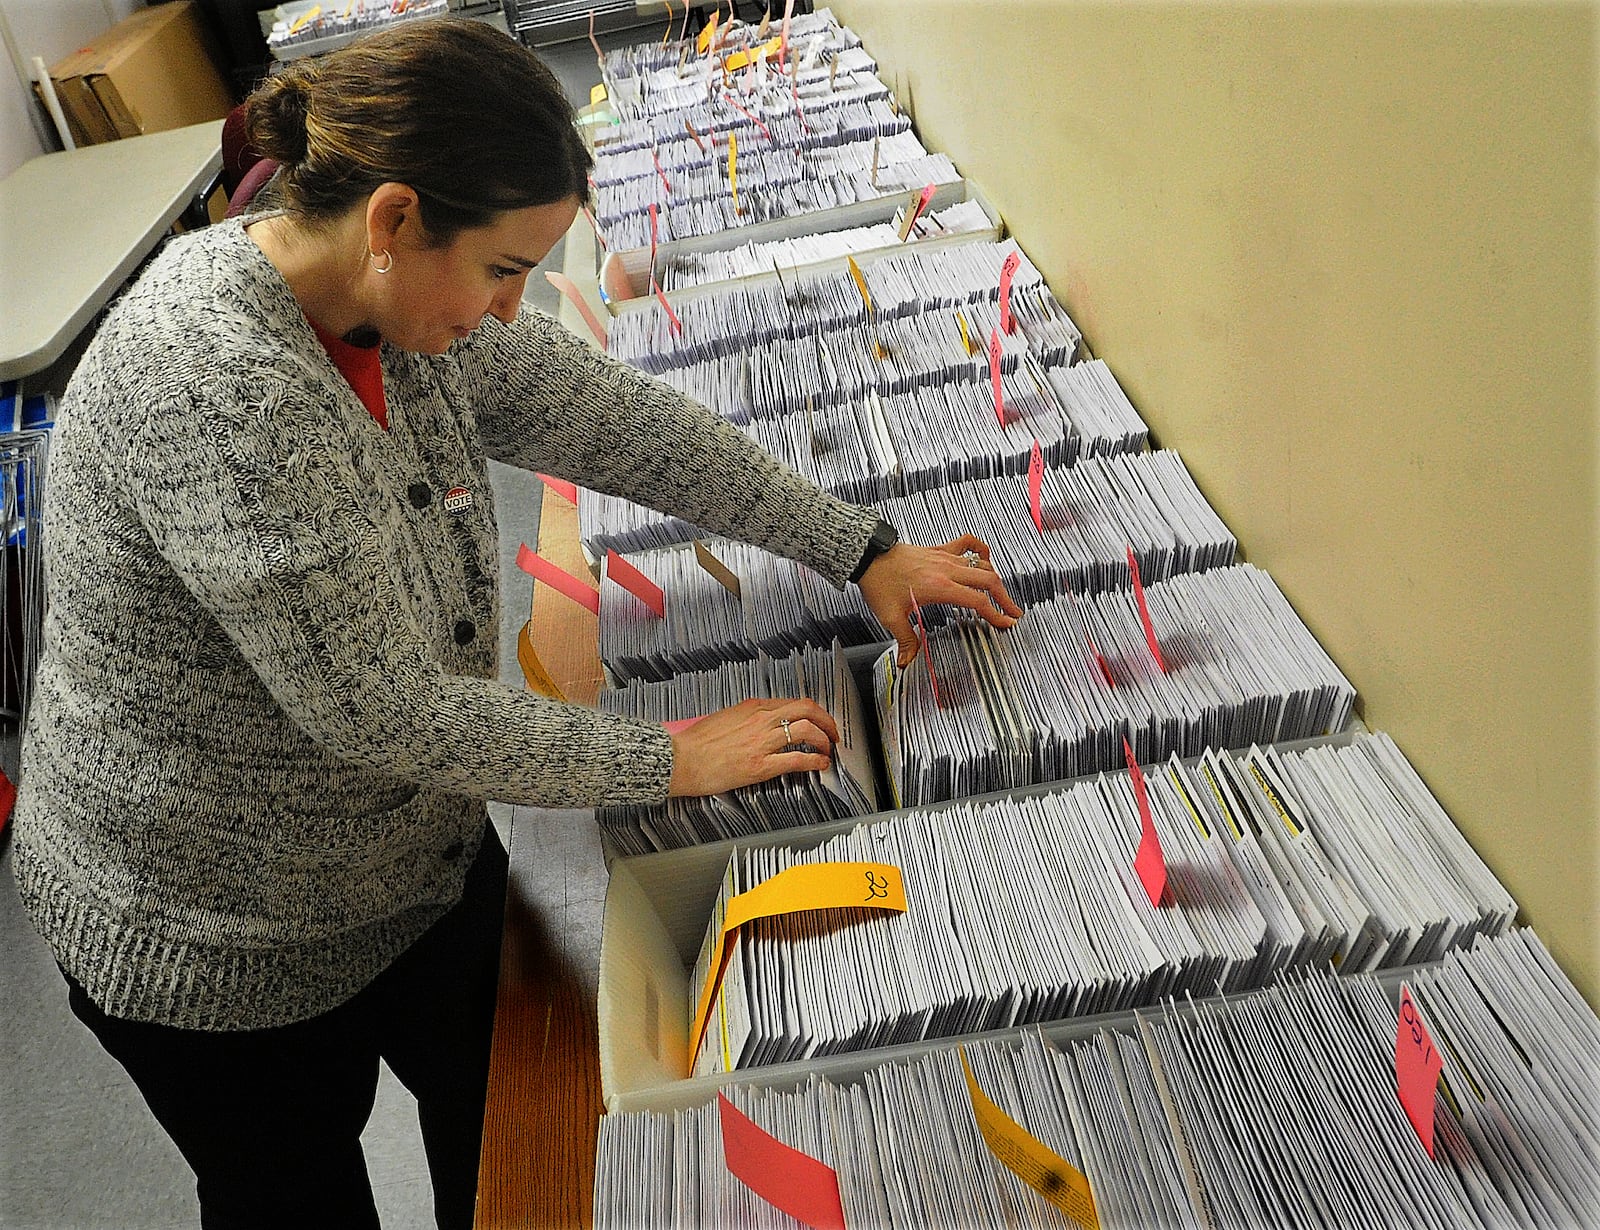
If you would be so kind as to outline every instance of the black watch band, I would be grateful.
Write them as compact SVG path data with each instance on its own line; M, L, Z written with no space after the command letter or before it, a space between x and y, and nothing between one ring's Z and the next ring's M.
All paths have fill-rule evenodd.
M849 577L850 582L859 583L873 562L899 542L899 534L895 527L886 521L880 519L867 542L862 558Z

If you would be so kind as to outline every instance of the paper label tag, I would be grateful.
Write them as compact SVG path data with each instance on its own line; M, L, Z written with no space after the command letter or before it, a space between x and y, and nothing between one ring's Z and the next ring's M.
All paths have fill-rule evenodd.
M870 318L873 310L871 296L863 273L853 256L847 256L847 263L849 270L863 302L866 312Z
M975 1122L990 1152L1023 1182L1085 1230L1098 1230L1099 1222L1089 1182L1083 1174L1027 1131L987 1096L978 1085L962 1045L959 1050Z
M1042 534L1044 530L1041 501L1043 468L1041 447L1038 440L1034 439L1031 449L1028 480L1031 515L1038 531Z
M724 60L723 65L726 70L732 72L753 64L758 60L771 59L781 51L781 39L775 37L755 46L732 54Z
M590 95L590 105L595 106L606 101L608 96L606 88L604 84L598 84L592 87Z
M710 1012L730 951L730 936L739 927L755 919L816 910L869 907L904 913L907 908L901 871L893 865L873 862L831 862L799 865L784 870L729 901L716 948L716 959L711 962L691 1030L690 1063L699 1051Z
M1431 1037L1411 996L1408 984L1402 983L1396 1037L1395 1067L1398 1096L1404 1111L1431 1159L1434 1155L1435 1092L1443 1064L1442 1056L1434 1046Z
M730 189L736 214L741 212L738 200L737 181L737 134L730 129L729 134L729 145L727 161Z
M1001 346L999 329L993 329L991 333L988 350L989 367L995 413L1000 426L1004 427L1006 423L1003 396L1001 365Z
M927 184L919 192L914 194L907 208L899 234L899 240L903 243L907 241L918 219L934 195L935 189L934 184Z
M664 592L649 578L628 562L613 549L607 552L607 563L605 575L637 598L659 618L664 618Z
M873 151L870 172L870 183L875 189L877 186L877 181L879 165L880 137L874 136Z
M971 337L968 323L963 313L957 311L955 315L958 323L965 353L970 357L977 353Z
M1105 681L1108 687L1115 687L1115 680L1109 664L1091 635L1086 635L1087 642L1094 662L1101 676Z
M709 21L702 29L696 41L696 49L698 53L705 54L711 47L717 31L720 9L715 9ZM593 16L591 12L591 30L593 22Z
M680 336L682 332L681 322L665 295L656 282L652 281L651 290L668 317L671 331L674 336Z
M1165 674L1168 669L1163 658L1148 607L1147 601L1136 558L1130 545L1127 549L1127 558L1132 586L1138 611L1149 648L1158 667Z
M1015 273L1020 264L1020 254L1013 250L1006 257L1001 269L999 289L999 306L1001 329L1007 336L1015 331L1015 319L1010 306L1012 284Z
M759 117L739 104L731 95L724 94L723 99L732 107L754 123L757 128L770 142L773 138L770 130Z
M685 128L699 149L704 152L707 147L700 135L694 127L691 121L685 118Z
M742 586L739 578L697 538L692 543L696 559L700 566L736 598L742 598Z
M518 551L517 564L519 568L533 577L536 581L544 583L597 615L599 611L599 595L596 590L521 544Z
M606 330L581 294L576 284L564 274L556 271L545 271L545 278L553 286L574 306L589 328L601 350L607 350L608 342Z
M1142 834L1134 862L1134 868L1153 906L1159 907L1172 901L1168 890L1168 873L1158 835L1154 825L1145 780L1129 741L1124 737L1124 748L1129 774L1140 816Z
M524 625L518 635L517 655L527 688L536 693L563 703L568 703L568 699L543 664L532 644L529 624Z
M576 484L549 475L541 474L535 474L544 484L568 501L575 505L578 501L577 488Z
M770 1135L735 1107L725 1094L718 1093L718 1106L725 1164L730 1174L773 1207L814 1230L846 1230L837 1175L832 1168Z

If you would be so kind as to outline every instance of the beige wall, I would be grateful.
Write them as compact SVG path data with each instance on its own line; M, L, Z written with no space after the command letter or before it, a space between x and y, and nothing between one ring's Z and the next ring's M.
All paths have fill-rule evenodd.
M921 134L985 190L1143 413L1161 444L1178 449L1253 561L1268 568L1362 695L1367 722L1393 735L1593 1003L1600 1003L1600 945L1597 941L1597 772L1596 8L1592 5L1069 3L840 0L832 5L909 97Z

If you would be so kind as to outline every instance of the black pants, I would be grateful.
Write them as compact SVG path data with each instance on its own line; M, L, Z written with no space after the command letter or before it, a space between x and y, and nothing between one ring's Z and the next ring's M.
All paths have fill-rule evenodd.
M195 1173L204 1230L335 1227L356 1230L380 1225L359 1139L374 1104L380 1056L418 1101L420 1126L433 1186L436 1221L441 1230L469 1230L473 1223L508 857L491 824L469 876L464 899L353 1000L316 1018L279 1028L233 1032L192 1031L107 1017L69 977L70 1007L130 1076Z

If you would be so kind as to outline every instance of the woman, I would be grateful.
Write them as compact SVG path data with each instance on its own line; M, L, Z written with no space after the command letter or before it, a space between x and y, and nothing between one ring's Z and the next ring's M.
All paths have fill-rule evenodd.
M196 1172L204 1226L376 1225L358 1136L371 1108L380 1055L417 1097L440 1226L471 1225L506 864L482 800L565 807L658 802L824 767L837 728L811 701L747 701L673 736L658 726L555 703L496 682L497 564L486 455L647 503L800 560L841 586L851 577L910 655L909 595L968 606L1002 627L1019 615L974 538L936 549L898 545L873 514L817 490L669 387L608 360L520 302L527 275L569 227L585 195L589 160L555 78L515 42L479 24L430 19L284 70L250 100L252 144L280 164L282 211L225 223L168 245L106 321L74 376L59 414L48 494L50 609L24 758L15 865L23 900L66 974L72 1008L128 1072Z

